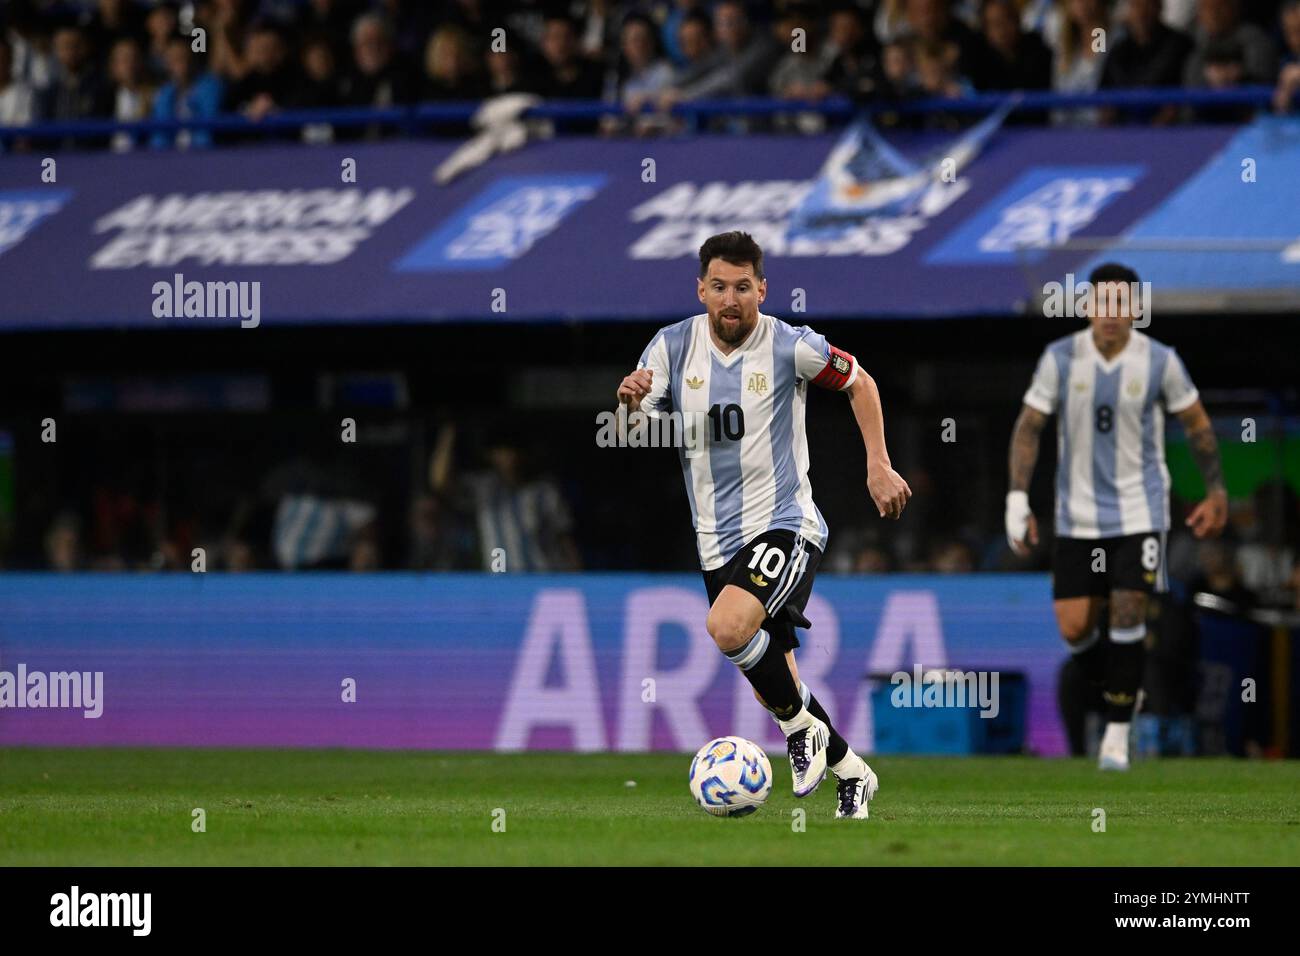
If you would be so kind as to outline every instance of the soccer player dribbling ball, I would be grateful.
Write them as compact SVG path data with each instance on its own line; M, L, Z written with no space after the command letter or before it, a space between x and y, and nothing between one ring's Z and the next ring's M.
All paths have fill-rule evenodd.
M1214 428L1182 363L1174 350L1133 329L1132 301L1139 285L1136 273L1120 264L1105 264L1090 275L1089 327L1049 344L1039 362L1012 434L1005 519L1008 542L1016 553L1025 556L1038 541L1037 523L1029 508L1027 492L1039 450L1040 435L1049 415L1058 414L1058 462L1052 571L1054 608L1060 633L1088 679L1102 687L1107 722L1100 748L1099 767L1104 770L1129 769L1129 730L1142 674L1148 593L1166 591L1165 540L1169 524L1170 478L1164 456L1164 413L1178 416L1207 487L1207 497L1192 510L1185 522L1197 538L1216 537L1225 525L1228 507ZM1102 608L1109 602L1108 630L1101 625Z
M738 666L785 735L796 797L811 795L829 770L837 777L837 818L866 819L878 777L835 730L827 712L799 679L793 651L800 645L794 629L811 625L803 615L829 530L812 497L804 414L809 384L847 394L867 451L867 488L881 517L899 518L912 492L891 465L884 438L883 417L877 385L850 354L833 347L818 333L759 312L767 291L761 248L746 232L727 232L709 238L701 248L697 295L707 311L660 330L616 392L626 410L653 416L676 412L706 423L702 454L679 451L710 608L706 628L724 655Z

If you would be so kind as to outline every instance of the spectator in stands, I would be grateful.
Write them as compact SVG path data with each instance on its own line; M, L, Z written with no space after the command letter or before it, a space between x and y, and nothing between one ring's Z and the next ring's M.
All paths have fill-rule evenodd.
M372 9L387 22L390 32L390 39L396 60L401 64L410 65L410 80L412 84L418 82L419 64L423 58L428 37L440 23L437 5L424 0L371 0Z
M939 98L958 98L968 95L973 91L969 80L957 72L959 53L956 43L940 41L923 41L916 44L915 56L917 79L923 96Z
M773 68L769 84L770 94L778 98L817 101L830 94L833 90L826 78L832 60L837 50L834 37L821 44L819 24L815 9L805 4L791 4L774 27L774 40L786 50ZM791 48L796 30L803 30L804 47L799 50ZM858 29L862 31L861 20L857 19ZM839 14L838 9L832 17Z
M409 527L409 549L406 567L413 570L440 571L465 571L478 569L480 565L478 547L471 525L461 520L459 515L438 495L419 495L412 503Z
M974 553L966 543L956 539L939 542L932 551L930 558L931 569L934 573L945 574L966 574L975 571Z
M711 20L702 13L692 12L682 18L679 29L679 48L684 62L675 73L672 86L661 93L658 100L660 108L666 110L681 99L679 90L691 88L694 84L720 67L726 55L716 47Z
M44 93L40 111L42 118L49 121L66 121L108 116L112 113L110 92L94 62L90 46L83 30L76 26L60 28L55 34L53 50L58 67L56 79Z
M1172 28L1184 33L1189 33L1195 27L1198 0L1162 0L1162 21Z
M1095 92L1099 87L1106 57L1105 46L1108 24L1105 0L1068 0L1060 26L1060 38L1054 66L1053 88L1056 92L1082 94ZM1053 122L1063 125L1096 125L1100 120L1100 112L1094 108L1053 110Z
M250 0L211 0L210 4L202 9L203 18L196 17L196 23L207 31L210 69L230 87L241 81L250 69L246 56L250 17L248 10L251 5Z
M831 59L825 70L825 82L832 91L848 96L859 102L870 100L878 95L883 81L881 58L872 36L868 31L864 16L856 7L842 6L830 14L827 46Z
M1015 0L985 0L980 9L980 40L970 78L977 89L993 91L1014 90L1048 90L1052 84L1052 53L1037 32L1023 30Z
M479 100L485 96L487 87L477 68L469 38L462 30L453 26L442 26L430 35L425 51L424 70L418 97L421 101L450 101Z
M909 36L909 29L906 10L906 0L880 0L875 9L873 24L873 32L876 40L882 49Z
M878 544L868 544L864 545L854 556L853 573L860 574L879 574L888 573L894 570L893 559L886 548Z
M260 21L249 29L243 57L246 68L242 78L232 87L228 97L228 108L243 114L254 121L262 119L272 111L290 106L299 81L289 59L287 42L280 29L268 21Z
M152 115L155 120L211 118L219 114L223 97L223 85L220 79L210 72L200 72L200 61L191 48L191 41L183 36L175 36L168 42L166 63L169 80L158 92L154 100ZM165 148L173 145L182 149L193 147L207 148L213 144L210 130L182 130L174 134L160 131L153 134L150 144L155 148Z
M1211 40L1198 55L1203 73L1201 86L1213 90L1228 90L1241 86L1246 78L1246 53L1240 41L1233 36ZM1192 111L1196 122L1211 123L1218 122L1235 123L1249 122L1255 109L1248 105L1201 106Z
M690 15L704 16L701 0L675 0L671 9L663 19L660 37L666 53L673 64L679 70L687 66L691 60L682 45L681 26Z
M328 43L335 63L343 63L349 55L351 25L357 14L358 0L307 0L298 11L295 29L299 35L322 39Z
M235 573L247 572L256 570L258 565L255 550L250 542L236 537L229 537L222 543L221 554L222 559L221 566L225 571Z
M62 512L53 521L45 536L44 545L47 569L66 573L84 568L84 561L80 519L71 512Z
M979 37L963 22L952 15L950 0L906 0L905 10L907 25L906 34L926 44L953 43L958 51L954 69L958 75L969 76L977 64L980 45Z
M383 565L377 526L373 522L357 531L352 541L348 561L348 570L355 572L372 572L380 570Z
M632 132L642 135L660 131L664 128L663 116L640 114L643 107L654 102L672 83L674 72L672 66L659 48L658 33L652 21L644 15L632 13L623 20L620 36L620 56L607 82L606 99L620 103L627 112L628 116L607 116L602 119L601 128L604 133Z
M1250 498L1232 518L1233 529L1238 535L1237 565L1245 585L1270 603L1287 587L1300 560L1300 501L1291 486L1281 479L1271 478L1257 485Z
M334 45L326 34L317 34L304 41L300 55L302 73L291 99L294 107L304 109L319 109L339 106L341 98Z
M912 38L907 37L888 43L882 52L882 67L883 81L880 94L884 100L898 101L920 96L920 86L916 71L915 53L916 41Z
M446 0L441 19L441 23L445 25L457 26L469 37L475 48L481 52L486 49L495 20L493 16L489 16L487 0Z
M1186 61L1192 46L1190 37L1161 23L1161 0L1129 0L1124 31L1107 54L1100 86L1105 89L1121 89L1180 86ZM1155 113L1144 111L1139 116L1163 125L1176 119L1177 107L1166 107Z
M151 115L155 89L146 72L144 56L140 44L135 38L127 37L114 42L109 59L109 78L112 85L113 115L116 120L123 122L134 122L143 120ZM112 149L121 152L134 148L140 141L136 134L125 132L117 132L112 139Z
M14 80L33 90L37 97L38 106L41 95L52 84L58 68L52 52L52 34L49 19L26 7L19 7L10 17L7 38L12 45L13 64L11 73Z
M301 71L291 98L291 106L296 109L324 109L340 106L341 96L333 44L327 35L319 34L309 38L303 43L300 54ZM301 136L304 143L325 143L334 141L335 133L333 126L327 123L313 123L302 127Z
M350 106L388 107L414 101L414 90L407 68L397 55L393 41L392 27L387 19L377 14L365 14L355 21L352 31L352 68L343 85L343 104Z
M1253 607L1257 602L1256 596L1242 582L1232 546L1224 540L1207 540L1198 542L1199 572L1189 585L1191 593L1203 592L1215 595L1236 605L1239 610L1245 611Z
M644 15L633 13L624 18L620 32L620 55L612 79L612 88L606 97L621 103L629 112L638 112L642 106L655 100L673 82L673 67L659 48L658 35L652 21Z
M582 55L578 45L576 22L567 16L553 15L545 19L540 47L543 59L537 92L546 99L599 99L602 91L603 81L600 67Z
M522 39L527 50L541 48L546 20L568 5L562 0L513 0L507 6L508 11L504 17L507 35L513 42ZM501 14L497 14L498 22Z
M0 36L0 126L25 126L31 124L36 117L36 92L24 82L13 77L13 53L12 46L6 37Z
M504 50L486 53L487 77L487 96L501 96L510 94L532 92L532 86L525 71L522 57L516 45L507 44Z
M432 491L443 499L457 502L462 513L475 515L480 549L480 569L492 571L567 571L580 569L579 554L572 536L573 522L569 507L553 479L529 473L522 450L507 439L498 438L486 449L487 469L456 477L453 472L456 426L450 422L441 428L430 462L430 483Z
M169 41L178 35L179 25L179 18L176 4L172 2L161 2L149 10L145 20L145 28L147 36L147 48L146 55L148 68L155 78L165 82L167 75L166 52Z
M734 0L724 0L714 7L712 24L717 46L706 71L684 83L680 80L660 99L675 102L707 98L724 98L758 93L766 89L766 79L772 64L780 52L773 44L770 36L754 31L743 4Z
M578 46L584 57L604 67L612 66L617 57L617 48L620 42L624 14L616 8L626 5L616 0L589 0L584 4L585 12L578 23Z
M110 50L119 41L124 39L137 40L143 35L143 18L141 8L129 0L97 0L94 11L86 13L81 20L91 47L100 51Z
M1203 88L1212 85L1212 75L1221 88L1228 76L1237 71L1230 65L1234 48L1240 51L1241 68L1238 82L1248 84L1271 84L1276 80L1278 67L1276 50L1270 38L1258 25L1242 22L1240 0L1199 0L1197 8L1197 24L1193 34L1194 47L1184 67L1184 85L1193 88ZM1206 71L1211 52L1217 61L1215 70Z
M1274 96L1274 107L1277 112L1282 113L1293 112L1297 107L1297 97L1300 93L1300 0L1290 0L1281 10L1280 23L1284 46L1283 51L1282 66Z

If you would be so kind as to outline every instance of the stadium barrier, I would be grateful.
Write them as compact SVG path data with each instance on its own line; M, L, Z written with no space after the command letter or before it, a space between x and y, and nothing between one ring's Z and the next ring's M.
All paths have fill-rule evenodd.
M699 128L704 121L721 116L758 118L781 114L814 113L833 120L846 120L857 115L897 114L911 116L991 113L1007 105L1015 112L1039 112L1052 110L1113 109L1120 111L1146 111L1168 106L1206 109L1240 107L1271 108L1275 90L1272 86L1254 85L1224 90L1170 88L1164 89L1111 90L1077 94L1042 91L979 93L959 98L936 98L858 103L841 96L815 101L757 98L711 99L677 103L670 113L685 120L690 128ZM120 133L141 136L185 130L252 135L280 133L324 125L350 130L382 125L412 134L436 125L469 124L482 105L478 102L450 102L379 108L366 107L276 111L256 121L239 114L159 120L154 119L126 122L110 119L42 122L20 127L0 125L0 144L7 146L17 139L105 138ZM629 115L620 105L602 101L545 101L525 110L526 117L560 124L589 123L606 116Z

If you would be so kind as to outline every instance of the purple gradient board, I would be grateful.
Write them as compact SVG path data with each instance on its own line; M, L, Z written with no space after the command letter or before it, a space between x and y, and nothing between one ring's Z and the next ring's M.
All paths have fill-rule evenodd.
M102 672L102 714L87 718L81 709L0 707L0 745L67 746L330 747L463 749L694 750L713 735L737 734L780 752L778 731L735 668L725 662L704 630L706 600L697 575L606 575L224 574L158 575L0 575L0 673ZM1067 747L1055 705L1055 676L1064 656L1051 613L1049 581L1043 575L828 577L818 579L807 613L814 626L801 634L800 671L854 747L871 752L873 735L865 675L928 667L1024 672L1029 684L1027 743L1036 754L1061 755ZM355 680L355 702L344 702L344 681Z

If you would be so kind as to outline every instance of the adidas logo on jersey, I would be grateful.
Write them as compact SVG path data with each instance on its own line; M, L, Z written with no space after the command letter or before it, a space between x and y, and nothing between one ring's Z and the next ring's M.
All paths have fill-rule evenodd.
M698 390L704 383L704 379L697 377L687 378L686 381L687 386L693 390Z

